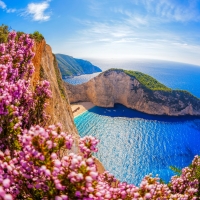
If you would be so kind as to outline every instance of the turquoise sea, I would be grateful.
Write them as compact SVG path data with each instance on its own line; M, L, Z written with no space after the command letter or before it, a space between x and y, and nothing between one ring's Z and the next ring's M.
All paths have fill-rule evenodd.
M157 173L164 181L168 182L174 173L169 169L169 166L175 166L181 168L189 165L196 154L200 154L200 118L190 117L173 117L153 116L129 109L117 103L114 108L105 108L95 107L75 118L75 123L81 137L88 135L92 135L98 138L101 142L98 146L99 150L96 156L103 164L107 170L116 176L119 180L138 185L144 176L151 173L155 176ZM200 98L200 67L192 65L172 62L149 60L115 61L117 60L90 60L94 64L98 66L103 70L111 68L120 68L140 71L149 74L170 88L188 90L194 95ZM88 75L80 76L70 80L70 83L77 84L88 81L92 77L97 75Z

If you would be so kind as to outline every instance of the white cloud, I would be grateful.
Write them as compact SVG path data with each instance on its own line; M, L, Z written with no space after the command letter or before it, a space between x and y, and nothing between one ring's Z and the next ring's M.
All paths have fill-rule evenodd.
M171 21L185 22L194 21L200 21L200 13L198 8L200 4L200 2L196 0L186 0L181 3L173 0L159 0L161 1L153 0L143 0L137 1L139 0L133 0L133 3L137 5L142 4L146 10L148 14L155 14L160 17L163 18L167 19Z
M6 4L4 2L0 0L0 8L5 9L6 8Z
M195 38L198 36L189 37L183 33L169 30L160 26L160 19L157 20L155 17L144 17L121 9L113 11L122 13L121 17L115 20L111 19L98 22L91 20L76 19L77 22L85 27L74 34L74 40L68 40L68 43L74 51L75 56L79 54L83 56L82 57L90 55L92 57L107 57L128 58L141 57L168 60L172 60L180 62L190 62L194 64L200 63L200 59L197 55L200 49L200 45L196 45ZM81 44L83 48L81 51Z
M17 11L16 9L7 9L6 12L9 13L13 13Z
M45 1L40 3L32 3L28 4L27 9L25 13L25 15L30 15L32 16L34 21L48 21L50 19L50 15L45 13L46 9L50 8L49 7L49 4L50 0Z
M7 13L13 13L17 11L16 9L8 9L6 4L4 2L0 0L0 8L5 9Z

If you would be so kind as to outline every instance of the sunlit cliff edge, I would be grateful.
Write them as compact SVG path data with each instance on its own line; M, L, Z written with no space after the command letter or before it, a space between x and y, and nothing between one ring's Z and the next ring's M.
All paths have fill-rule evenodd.
M46 123L46 125L56 124L57 123L61 123L63 131L65 131L74 136L76 145L79 139L79 135L75 125L70 103L68 96L68 92L65 87L62 78L56 59L52 51L51 47L47 44L45 40L39 42L35 42L34 49L33 48L35 55L33 59L33 62L35 69L32 80L32 85L36 84L40 80L47 80L50 84L50 88L52 92L52 98L49 99L48 104L46 111L50 118ZM96 165L97 163L97 168L100 173L103 173L105 170L103 166L99 160L95 159ZM76 153L79 152L77 146L74 146L72 150Z
M49 121L47 122L48 126L50 124L61 123L64 131L66 131L72 134L77 138L78 134L73 121L73 116L70 105L66 89L65 88L62 81L60 72L58 68L56 60L54 55L53 55L51 47L47 44L46 44L45 40L43 40L39 42L35 42L34 49L35 55L33 59L33 63L35 68L35 71L33 77L33 84L34 84L39 80L44 80L42 79L49 81L50 85L50 88L52 92L52 97L49 101L46 110L47 113L50 117Z

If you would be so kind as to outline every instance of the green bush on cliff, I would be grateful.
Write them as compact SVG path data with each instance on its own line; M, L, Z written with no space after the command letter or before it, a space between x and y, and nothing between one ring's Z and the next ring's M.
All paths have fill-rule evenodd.
M108 70L105 73L105 75L111 71L115 71L121 73L119 72L123 72L128 75L137 79L142 85L151 90L152 90L156 91L154 90L167 91L171 91L173 90L169 88L162 84L152 77L148 75L137 71L127 70L120 69L114 68L112 68Z
M0 26L0 43L5 43L7 41L8 33L9 33L8 26L7 26L3 24Z
M37 31L36 31L32 34L30 34L30 38L34 39L36 42L39 42L43 40L44 38L42 34Z
M9 27L6 25L2 24L0 27L0 43L4 43L7 42L7 38L10 31L9 32ZM37 42L39 42L43 40L44 38L44 36L38 31L36 31L32 34L28 34L31 36L29 37L33 39ZM25 34L24 32L18 31L17 34L16 40L18 40L21 35Z
M148 88L152 90L158 90L167 91L171 91L171 89L162 84L152 77L148 75L137 71L125 70L124 69L124 73L125 73L130 76L134 77L143 85Z

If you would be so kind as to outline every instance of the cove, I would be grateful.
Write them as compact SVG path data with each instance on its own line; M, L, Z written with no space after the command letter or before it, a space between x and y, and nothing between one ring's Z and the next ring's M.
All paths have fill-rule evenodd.
M75 118L75 123L81 137L88 135L92 135L96 137L100 140L100 144L98 146L99 151L95 155L103 164L106 169L116 176L119 180L138 185L144 176L150 173L154 176L157 174L167 183L174 174L170 169L169 166L174 166L182 168L190 164L194 156L195 155L200 153L200 120L199 118L187 116L183 117L178 117L158 116L150 115L129 109L122 105L116 104L114 108L105 108L95 107L87 111Z

